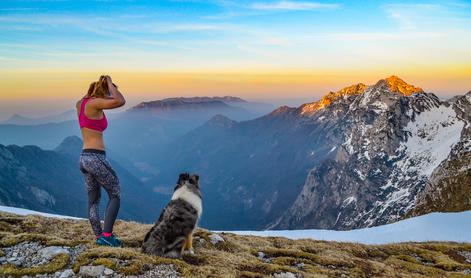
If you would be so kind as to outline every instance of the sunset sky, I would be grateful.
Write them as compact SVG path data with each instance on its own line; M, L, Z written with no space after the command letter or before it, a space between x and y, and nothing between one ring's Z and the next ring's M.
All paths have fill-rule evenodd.
M103 73L110 74L126 95L129 105L140 101L175 96L214 95L234 95L252 99L281 102L297 99L316 99L325 92L338 89L357 82L371 83L394 74L413 84L443 96L465 93L471 89L471 1L465 1L239 1L223 0L123 1L103 0L99 1L35 0L10 1L0 0L0 121L15 113L31 116L49 114L69 109L73 102L84 94L90 82Z

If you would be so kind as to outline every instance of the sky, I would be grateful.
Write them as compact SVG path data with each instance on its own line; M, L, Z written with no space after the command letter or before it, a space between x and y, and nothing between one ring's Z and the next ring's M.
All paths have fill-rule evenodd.
M103 74L109 74L128 99L128 106L142 101L174 96L217 95L233 95L256 100L293 103L293 100L315 100L325 93L359 82L370 84L394 74L413 84L442 96L461 94L471 90L471 1L353 1L263 0L247 1L216 0L124 1L102 0L90 1L44 0L0 0L0 121L15 113L31 116L51 114L72 108L75 101L85 94L88 84Z

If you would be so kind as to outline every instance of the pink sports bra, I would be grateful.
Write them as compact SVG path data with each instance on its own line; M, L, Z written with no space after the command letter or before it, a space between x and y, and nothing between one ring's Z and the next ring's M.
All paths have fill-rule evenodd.
M82 101L79 116L79 124L80 128L84 128L85 127L94 130L102 132L107 128L108 124L106 116L103 111L103 118L101 119L91 119L86 116L84 111L86 103L87 103L90 98L83 98Z

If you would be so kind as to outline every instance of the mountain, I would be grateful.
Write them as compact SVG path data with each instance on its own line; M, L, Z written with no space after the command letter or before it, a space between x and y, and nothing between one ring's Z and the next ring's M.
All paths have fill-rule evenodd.
M219 107L227 108L232 103L247 103L247 101L236 97L227 96L225 97L187 97L168 98L161 100L152 101L146 102L142 102L130 109L135 110L149 109L160 110L185 109L194 109L192 110L205 109Z
M222 117L214 118L166 147L155 161L161 171L159 178L165 181L183 169L199 172L202 178L202 189L205 197L205 217L201 220L205 226L215 229L301 229L312 228L341 230L375 226L397 221L412 212L418 202L421 193L432 190L435 178L442 168L447 174L452 189L459 183L453 177L454 169L447 165L470 165L469 150L463 146L469 143L469 96L460 97L445 101L430 93L425 93L421 88L408 84L395 75L369 86L359 83L335 92L330 92L318 101L301 105L296 108L283 106L262 117L253 120L237 122ZM469 178L469 168L463 168L461 182ZM441 182L435 182L440 189Z
M114 231L123 242L123 248L105 248L96 245L87 220L75 219L63 219L33 215L25 216L0 212L0 221L2 229L2 237L0 241L0 276L5 277L100 277L104 276L119 277L285 277L467 277L471 271L471 244L445 241L441 242L421 242L372 245L308 239L294 240L283 237L263 237L253 236L250 231L245 235L196 229L194 239L195 254L184 254L182 259L163 258L144 254L140 251L139 247L146 233L152 226L117 220ZM303 231L284 231L286 235ZM433 227L441 227L439 222L435 222ZM426 232L421 234L423 239L428 237ZM453 223L442 217L445 223ZM442 224L445 229L451 229ZM423 226L424 232L428 228Z
M82 145L81 139L75 137L69 137L64 140L61 145L57 147L55 151L47 151L35 146L27 146L21 147L14 145L5 146L0 144L0 204L4 205L21 207L53 213L67 214L76 216L85 217L87 213L87 197L83 177L78 168L78 158ZM139 180L113 160L110 161L119 176L122 189L122 205L119 216L125 219L133 219L151 222L154 218L143 212L160 211L163 206L164 198L142 184ZM106 202L102 199L102 213Z
M216 114L222 114L236 120L243 120L252 119L262 115L272 109L272 106L267 104L250 102L237 97L227 96L222 97L180 97L144 102L140 103L128 110L130 112L144 112L151 113L151 116L165 118L180 118L189 117L193 119L199 119L204 122Z
M471 91L465 95L456 97L451 101L458 118L465 122L465 126L461 132L460 140L453 147L447 158L433 172L423 191L418 195L416 205L409 215L419 215L433 211L461 211L471 209L471 189L469 186L471 183L471 135L469 124L471 121Z
M71 110L69 110L58 114L47 116L35 118L31 118L16 114L12 115L10 118L5 121L1 122L2 124L21 125L34 125L52 123L56 123L73 120L77 117L75 109Z
M393 76L366 88L363 93L340 99L321 110L313 110L305 113L311 121L328 121L334 117L337 123L333 128L333 132L338 132L337 141L332 147L334 156L325 160L311 169L301 192L289 210L272 224L271 228L313 227L345 229L374 226L390 223L402 218L416 207L419 195L435 181L431 174L436 175L447 163L469 165L469 150L461 148L469 141L469 108L471 104L462 98L444 101L432 94L425 93L420 89L406 83L397 77ZM454 176L455 171L448 169L446 174ZM456 185L459 181L455 180L449 182Z
M33 125L0 124L0 144L7 145L13 144L19 146L34 145L46 149L54 149L65 137L73 135L80 135L80 131L77 120L72 121L68 121L57 123L49 123Z

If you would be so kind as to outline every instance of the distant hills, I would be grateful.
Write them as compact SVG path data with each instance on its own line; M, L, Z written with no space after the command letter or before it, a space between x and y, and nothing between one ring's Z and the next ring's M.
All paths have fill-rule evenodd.
M54 213L66 213L74 216L87 217L87 196L82 175L78 167L78 159L82 146L82 141L77 137L69 137L64 140L62 144L53 151L47 151L34 146L19 147L14 145L6 146L0 145L0 204L25 208ZM159 211L166 199L145 186L135 177L115 161L111 160L111 164L118 173L121 182L123 199L120 214L120 218L151 222L155 216L144 212L153 211ZM102 214L107 201L102 201Z
M42 117L35 118L31 118L16 114L13 115L8 119L2 122L0 124L21 125L35 125L53 123L58 123L71 120L76 119L77 115L75 109L69 110L59 114Z
M184 109L202 109L222 107L227 108L231 104L235 104L248 103L247 101L237 97L227 96L223 97L188 97L168 98L161 100L152 101L146 102L142 102L135 106L130 109L133 110L139 110L150 109L161 110Z

